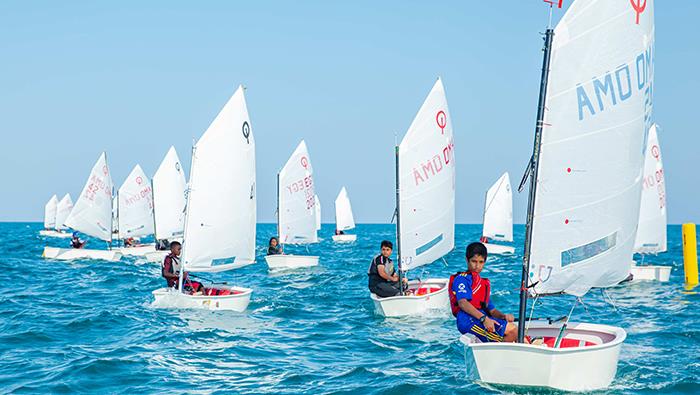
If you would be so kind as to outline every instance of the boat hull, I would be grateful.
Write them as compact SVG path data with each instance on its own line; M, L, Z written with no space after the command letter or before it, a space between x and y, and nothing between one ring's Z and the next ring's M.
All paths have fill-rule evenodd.
M608 387L616 375L621 345L626 337L626 333L622 328L604 325L581 323L569 323L565 332L564 338L595 343L596 345L555 348L539 345L512 343L481 343L474 336L467 334L461 336L460 341L464 346L467 371L470 378L493 384L540 387L546 387L568 391L585 391L601 389ZM557 337L562 324L552 324L542 321L532 321L526 334L533 338L541 336Z
M287 255L267 255L265 258L270 270L294 269L317 266L319 261L319 256Z
M145 245L140 245L132 247L121 247L115 249L120 252L125 256L144 256L149 253L155 252L155 244L143 244Z
M242 312L246 310L249 304L253 290L248 288L233 286L217 286L217 288L223 289L227 289L238 292L230 295L216 296L194 295L183 294L174 289L168 288L161 288L152 292L154 299L154 305L161 307L176 308L199 309L221 311L231 311Z
M414 295L407 295L381 298L370 292L370 296L374 304L375 310L377 314L387 317L396 317L422 315L430 311L441 311L448 312L450 308L448 289L448 279L430 279L423 281L409 281L409 289L414 291ZM416 291L421 288L426 289L434 289L438 288L439 290L421 295L415 295Z
M156 251L151 251L143 255L143 256L147 262L157 263L161 263L163 262L165 258L170 252L169 250L158 250Z
M355 242L357 238L357 234L344 234L342 235L333 235L332 238L334 242L343 243L351 242Z
M514 254L515 252L515 248L513 247L503 245L487 243L483 245L485 245L487 249L488 254L502 255L503 254Z
M46 237L65 238L71 238L73 234L66 232L61 232L54 230L42 230L38 233L42 236Z
M632 276L632 280L653 281L665 282L669 282L672 266L650 265L638 265L634 261L629 272Z
M66 249L50 247L45 247L42 256L43 258L61 260L93 259L96 259L110 261L118 261L122 258L122 254L118 251L114 250L75 249Z

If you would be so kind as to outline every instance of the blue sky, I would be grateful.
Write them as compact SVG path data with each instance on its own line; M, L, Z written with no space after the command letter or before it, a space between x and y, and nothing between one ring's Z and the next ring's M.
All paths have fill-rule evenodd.
M396 133L402 136L438 75L444 80L454 128L458 169L457 220L461 223L480 223L485 189L507 170L514 183L518 183L531 150L541 59L541 33L547 21L547 10L540 0L424 2L412 1L294 2L169 1L71 2L4 1L0 6L0 132L2 136L0 171L4 185L0 198L0 220L41 220L45 203L52 193L78 195L98 154L106 149L115 184L120 184L137 162L152 176L170 145L175 145L187 169L192 138L198 138L238 85L244 84L257 143L258 213L260 222L274 221L276 173L301 139L306 139L316 174L316 186L323 205L323 222L333 222L332 202L342 185L347 187L358 222L389 222L394 206L393 147ZM656 1L656 46L654 119L663 127L660 138L664 157L670 222L700 221L699 178L696 168L700 140L697 123L700 53L697 30L700 1ZM526 195L515 195L515 222L524 223Z

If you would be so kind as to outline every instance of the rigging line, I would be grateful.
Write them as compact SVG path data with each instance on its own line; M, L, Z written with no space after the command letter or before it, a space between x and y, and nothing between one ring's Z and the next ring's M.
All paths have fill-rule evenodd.
M612 299L609 295L605 290L606 289L601 288L601 291L605 300L607 298L609 302L612 306L615 311L615 312L620 313L619 309L617 307Z
M526 334L529 330L530 323L532 320L532 319L537 301L538 301L539 295L537 294L534 299L533 302L531 310L530 316L527 323L526 324L526 330L525 328Z
M562 338L563 340L564 334L571 316L576 306L581 300L581 298L577 297L575 302L566 318L566 321L563 323L558 336L557 337L555 344L553 348L559 348Z

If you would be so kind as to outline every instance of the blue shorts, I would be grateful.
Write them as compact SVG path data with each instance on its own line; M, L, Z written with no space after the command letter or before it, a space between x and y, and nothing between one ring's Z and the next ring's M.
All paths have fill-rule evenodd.
M462 311L459 311L457 318L457 326L460 333L464 334L469 333L477 337L481 342L498 342L502 341L506 330L507 322L508 321L491 317L489 318L495 321L495 332L489 332L485 329L484 324L477 319Z

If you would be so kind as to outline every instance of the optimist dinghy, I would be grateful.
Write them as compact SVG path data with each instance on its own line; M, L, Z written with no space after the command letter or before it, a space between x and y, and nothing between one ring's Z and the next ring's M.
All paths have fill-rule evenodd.
M102 153L93 167L89 177L75 205L65 221L65 226L110 243L112 238L112 181L106 161L106 154ZM71 249L45 247L42 257L61 260L86 259L99 259L111 261L118 261L122 256L121 252L113 250Z
M242 86L240 86L193 148L188 204L186 209L179 290L182 290L183 271L214 272L227 271L255 263L256 216L255 169L255 143ZM253 289L244 287L215 284L205 285L205 292L201 295L191 295L175 289L163 288L153 291L156 306L242 311L248 307Z
M186 203L187 185L181 163L175 148L171 146L152 179L154 227L154 236L157 241L164 240L172 241L182 240L184 228L184 220ZM162 262L169 251L151 251L144 256L148 262Z
M40 235L45 237L70 238L71 234L62 230L66 228L63 224L72 206L72 202L68 193L61 201L58 201L57 196L54 194L45 206L44 229L39 232ZM70 207L65 205L70 202ZM67 197L69 201L65 201Z
M140 238L154 233L153 207L153 194L150 181L140 166L137 164L119 189L116 199L117 205L117 236L118 240L123 240L129 238ZM148 253L155 251L155 243L151 243L128 247L120 247L116 249L126 256L143 256Z
M493 240L509 242L513 241L512 195L510 180L508 173L506 172L490 187L486 194L483 219L482 241L487 241L484 243L489 254L513 254L515 250L514 247L497 244L492 244L487 240Z
M306 244L318 242L317 233L317 211L315 207L316 200L314 189L313 169L305 142L302 140L278 175L278 232L280 244ZM267 255L265 258L270 270L285 269L295 269L299 268L317 266L319 261L319 256L280 254L282 255Z
M396 148L396 217L397 247L400 281L406 276L408 271L440 259L454 248L455 210L455 173L453 131L442 80L438 79L417 114L402 141ZM429 310L449 311L448 278L410 281L408 291L393 297L381 298L370 292L376 313L388 317L424 314Z
M612 326L583 323L526 322L528 290L537 295L568 294L581 297L593 287L613 287L628 275L637 224L641 189L643 153L645 138L650 126L652 81L653 77L654 7L653 0L647 0L644 13L637 12L627 0L576 0L570 7L555 29L546 29L543 66L533 154L521 186L530 179L525 248L521 284L518 343L481 343L470 334L462 335L468 370L475 379L494 384L546 387L570 391L590 391L608 387L616 374L621 345L626 336L624 329ZM544 345L526 344L526 334L530 339L541 338Z
M644 163L644 174L638 226L635 242L634 252L641 255L658 254L667 250L667 224L665 178L659 142L657 134L657 125L653 125L648 133ZM669 281L671 266L665 265L651 265L639 263L633 261L630 272L633 280L654 280L664 282Z
M343 232L342 234L336 234L332 236L333 241L338 242L352 242L356 241L357 235L353 234L345 234L344 231L354 229L355 225L350 201L345 187L343 185L335 201L336 233Z

